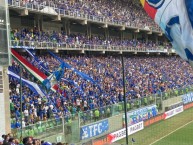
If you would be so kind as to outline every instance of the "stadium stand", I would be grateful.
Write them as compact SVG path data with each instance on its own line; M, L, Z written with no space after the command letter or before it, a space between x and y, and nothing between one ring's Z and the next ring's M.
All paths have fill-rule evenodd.
M80 77L74 72L72 70L66 69L64 75L66 80L73 80L81 88L77 88L73 85L68 84L64 81L61 81L60 87L64 88L61 96L57 93L50 92L47 99L46 97L42 98L33 93L28 87L24 87L22 91L23 95L23 114L25 115L24 126L32 124L40 120L43 121L52 118L54 113L55 118L60 118L64 115L65 116L74 115L81 111L82 112L95 109L114 104L116 104L123 101L122 79L121 74L121 65L120 57L110 56L105 57L103 56L71 56L61 55L61 58L78 70L87 74L97 81L102 90L98 89L95 85ZM130 56L132 57L125 58L126 76L127 87L126 88L127 99L132 100L138 98L142 98L163 92L168 92L171 90L179 89L192 84L191 79L193 75L189 66L178 57L138 57ZM19 113L20 105L19 100L20 100L18 87L20 82L10 79L11 83L10 97L12 104L12 114L13 118L19 119L21 114ZM44 64L48 66L48 70L55 70L59 64L56 59L48 54L37 56ZM36 79L31 76L28 72L23 69L23 75L25 79L35 81ZM13 66L9 68L17 74L20 70L19 65L15 62L13 62ZM25 54L26 59L33 63L34 60ZM99 109L101 115L104 115L104 109ZM12 128L18 128L21 126L17 124ZM40 67L36 64L33 64L37 67Z
M15 6L24 7L24 8L42 11L48 7L53 9L54 12L50 11L54 14L56 13L62 15L67 15L77 17L83 17L83 16L89 19L93 19L95 21L99 21L116 24L136 27L151 30L159 30L157 25L145 14L143 9L141 8L139 4L134 1L130 0L129 1L125 0L118 0L120 1L112 0L114 1L104 0L105 1L99 0L97 1L93 0L89 1L85 0L80 0L53 1L25 1L21 0L17 1L13 0L8 1L11 6Z
M50 91L36 78L25 69L21 65L18 61L14 60L8 70L13 74L9 76L10 86L10 96L11 126L13 135L4 136L0 143L7 144L20 144L16 138L21 138L20 130L22 125L24 139L23 144L32 143L36 145L49 145L49 142L41 143L37 140L27 136L42 138L44 132L48 133L48 136L54 134L54 130L62 130L62 124L71 124L73 120L80 118L80 124L83 125L106 118L123 111L123 86L121 60L120 56L111 54L102 55L98 53L72 54L60 51L56 56L71 66L71 69L66 67L63 78L58 85L59 89L56 92ZM135 52L142 50L146 53L153 49L153 52L165 51L171 50L171 46L164 38L159 40L154 39L153 36L147 39L146 33L150 31L156 32L156 36L161 33L157 25L146 15L144 11L138 3L132 0L65 0L61 1L53 0L49 1L43 0L35 0L31 1L23 0L8 0L10 11L12 8L29 10L34 13L25 17L30 17L34 14L45 14L65 16L77 20L80 18L87 19L88 21L111 25L115 25L144 30L145 35L137 39L135 30L131 30L132 36L126 38L108 35L108 37L103 34L85 33L76 32L77 28L70 33L58 28L58 31L51 29L47 30L34 26L26 26L27 22L18 27L15 23L10 24L12 28L11 33L11 48L24 48L21 50L16 50L20 56L27 60L33 66L48 76L56 70L60 64L58 59L43 49L68 48L80 48L80 50L88 47L92 50L95 46L99 46L102 51L114 48L114 50L128 50L129 47ZM183 88L192 85L193 74L190 67L178 57L174 56L164 56L160 55L154 56L150 56L144 55L138 56L130 54L124 57L125 61L127 110L128 110L152 104L156 95L164 94L166 98L173 92L178 95L177 89ZM92 78L96 84L77 74L73 69L76 69ZM11 22L22 19L27 20L22 17L15 17L15 11L11 11L12 18ZM18 79L20 74L22 74L22 79L35 83L30 85L26 82L21 86L20 80ZM33 88L36 84L39 90L47 95L41 95ZM35 57L24 51L26 48L35 50L30 50ZM71 132L67 129L66 135ZM42 51L36 50L42 47ZM20 99L20 92L22 97ZM57 145L64 145L59 143Z
M104 37L96 36L91 36L91 38L88 37L88 36L81 34L72 34L68 35L64 32L56 32L54 31L50 32L46 32L40 31L35 28L27 29L23 28L22 30L15 29L11 31L11 40L13 41L13 46L17 44L14 44L15 43L19 43L24 41L33 43L38 42L48 42L60 44L66 44L68 48L69 47L74 47L72 46L79 47L85 47L86 45L90 45L92 46L97 45L105 47L103 48L118 47L128 47L145 48L149 48L149 49L153 48L157 48L157 46L161 46L165 48L168 47L169 44L156 44L156 42L150 41L146 42L145 40L136 40L134 39L130 40L124 39L126 40L121 40L116 38L112 38L106 39Z

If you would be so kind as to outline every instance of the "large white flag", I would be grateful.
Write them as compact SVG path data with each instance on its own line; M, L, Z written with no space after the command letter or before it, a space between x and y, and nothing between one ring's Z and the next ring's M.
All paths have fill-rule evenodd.
M184 59L189 62L192 67L193 67L193 32L192 28L193 24L193 0L140 0L143 6L146 11L150 16L160 27L171 42L176 52Z

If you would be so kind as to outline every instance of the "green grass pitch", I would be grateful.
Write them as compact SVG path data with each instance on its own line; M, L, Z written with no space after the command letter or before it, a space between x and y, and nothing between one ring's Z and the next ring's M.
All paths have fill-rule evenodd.
M129 145L189 145L193 145L193 108L187 110L182 113L175 116L169 119L144 128L145 129L130 136L129 137ZM125 139L118 141L116 142L125 145ZM134 138L135 140L136 141L132 144L131 139Z
M191 123L185 126L174 132L162 139L161 139L152 145L193 145L193 122L191 122Z

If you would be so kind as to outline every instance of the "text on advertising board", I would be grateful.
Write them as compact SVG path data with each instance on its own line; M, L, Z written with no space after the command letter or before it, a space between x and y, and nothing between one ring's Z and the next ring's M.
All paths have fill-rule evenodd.
M81 131L80 136L82 140L84 139L88 139L92 137L97 136L107 131L108 131L109 127L108 120L105 120L98 122L94 124L82 127L81 126Z
M145 121L144 124L145 127L160 121L164 119L164 114L160 115Z
M111 143L114 142L115 142L121 139L126 137L126 129L125 128L118 131L112 133L108 135L108 137ZM128 135L134 134L135 133L143 129L144 129L144 123L142 122L138 122L140 123L137 123L133 125L128 127Z
M164 113L164 119L167 119L172 117L182 112L183 112L183 106L180 106L176 108L171 110Z
M144 121L153 117L157 116L158 112L156 105L153 105L145 107L132 111L127 113L128 125L132 125L139 122ZM123 123L124 122L124 116L125 117L123 114ZM124 123L123 124L125 125L125 123Z
M184 104L186 104L192 102L193 102L193 92L189 92L189 93L182 95L182 100Z

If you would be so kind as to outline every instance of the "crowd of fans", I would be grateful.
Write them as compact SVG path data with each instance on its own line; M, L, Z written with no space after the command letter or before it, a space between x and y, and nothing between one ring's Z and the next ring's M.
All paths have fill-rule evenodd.
M79 34L72 34L68 35L64 32L58 32L52 31L48 32L40 31L36 28L30 29L25 28L21 30L15 29L11 31L11 40L14 40L12 45L14 46L16 42L20 42L24 41L29 42L27 41L35 42L39 42L50 43L48 42L60 44L65 44L70 47L76 46L78 47L91 46L95 46L114 47L128 47L143 48L147 48L151 49L152 48L157 49L159 45L167 49L172 47L167 43L159 43L161 42L156 43L156 42L151 40L147 41L145 40L125 39L121 40L120 38L115 37L111 37L107 39L103 36L95 35L91 35L93 36L89 37L86 35L78 33Z
M68 143L60 143L62 142L54 143L46 142L46 141L33 138L34 137L28 136L26 137L21 140L18 139L13 137L13 134L10 133L8 134L5 135L5 134L0 137L0 145L68 145Z
M65 69L64 77L65 79L60 82L60 92L55 93L48 91L28 72L24 69L20 69L19 64L14 61L10 70L18 74L22 71L23 77L24 78L37 83L46 92L46 96L42 97L36 94L26 86L22 86L22 104L20 104L20 84L18 80L10 77L10 105L12 118L16 118L11 128L20 128L19 118L23 116L22 126L24 127L39 121L45 120L45 121L53 117L58 119L65 115L67 122L70 117L78 112L89 111L94 109L98 109L102 115L102 107L118 103L123 101L123 97L121 69L121 61L119 57L111 56L104 57L102 56L61 56L64 60L75 68L88 75L96 81L98 85L92 83L77 75L73 70ZM191 72L189 67L178 57L132 57L134 56L125 58L127 100L149 96L156 93L166 92L172 89L177 89L188 85L192 85L191 80L193 75ZM146 14L138 2L131 0L71 0L57 1L35 0L31 1L21 0L19 1L9 0L9 4L16 4L20 3L21 6L33 7L33 8L46 6L53 7L56 12L62 14L81 16L83 14L92 19L102 21L106 21L110 23L123 24L130 26L134 26L147 29L157 28L157 26ZM11 39L15 42L25 41L36 42L50 42L60 44L66 44L69 46L84 46L89 45L116 46L141 48L145 47L152 48L162 45L165 49L171 46L167 44L158 44L153 41L120 39L111 37L107 39L103 36L98 36L94 35L90 37L83 34L72 34L68 35L64 32L49 31L49 32L40 31L36 28L30 29L25 28L20 30L17 29L11 30ZM46 71L42 68L38 68L48 75L54 71L60 64L56 59L48 55L39 55L38 58L46 67L49 71ZM30 62L35 62L28 55L24 57ZM36 67L39 67L37 62L32 64ZM19 113L22 105L22 114Z
M62 14L74 16L82 17L84 14L87 18L100 21L106 21L110 23L112 23L141 28L150 29L157 29L158 27L147 15L138 1L128 0L65 0L61 1L55 0L48 1L44 0L34 0L32 1L20 0L20 5L22 6L26 6L30 8L37 9L37 8L42 9L46 6L53 7L55 11L56 12ZM19 1L9 0L9 4L13 4L18 5Z
M67 122L69 118L79 112L89 111L94 109L100 111L92 115L104 114L103 107L109 105L116 104L123 101L122 76L121 59L117 56L101 56L73 55L74 56L65 55L59 56L67 63L78 70L87 74L97 82L97 85L79 76L71 69L65 69L64 77L66 81L62 80L59 85L60 87L60 92L54 93L49 91L45 97L41 97L38 95L33 93L28 87L24 86L22 88L22 111L24 116L23 121L23 126L32 124L38 121L47 120L53 117L59 119L64 116ZM192 81L193 75L192 70L186 62L175 56L156 57L140 56L142 57L133 56L125 57L126 89L126 94L127 100L133 100L137 98L141 98L151 96L157 93L166 92L188 86L193 84ZM10 78L10 89L11 113L12 117L16 119L16 124L13 124L12 128L19 128L21 124L19 124L20 112L19 81L12 78ZM32 64L37 67L46 74L51 73L59 67L60 63L56 59L48 54L44 55L36 55L40 61L40 62L44 64L48 70L47 72L42 68L38 66L37 62ZM43 88L43 86L25 70L23 68L23 78L36 82ZM14 61L12 67L9 68L18 75L20 70L18 63ZM33 58L25 54L25 58L30 62L34 62ZM68 82L73 82L73 84Z
M104 107L123 102L123 85L121 61L120 56L68 55L64 55L60 54L60 57L74 68L90 76L97 83L95 84L81 77L71 69L66 68L63 78L59 83L59 92L48 91L39 81L23 68L21 70L19 63L13 61L9 69L19 75L22 70L22 77L38 84L40 88L47 94L43 97L35 93L27 86L23 85L20 91L20 81L9 76L10 86L10 107L12 120L11 125L12 129L25 127L38 122L45 121L53 118L57 120L64 118L67 123L71 123L71 118L78 114L89 113L87 117L91 116L96 118L111 111L110 109L104 110ZM125 60L126 99L130 101L141 98L147 97L192 85L193 74L191 69L188 64L178 57L174 56L161 56L157 57L139 56L129 56L124 58ZM129 26L147 29L158 29L158 27L146 14L141 6L136 2L132 0L65 0L61 1L55 0L33 0L29 1L23 0L8 0L9 4L18 3L22 6L33 7L33 8L47 6L53 7L56 13L79 16L84 15L90 19ZM40 31L36 28L30 29L25 28L21 30L17 29L11 30L11 39L15 42L25 41L36 42L50 42L60 44L66 44L69 46L80 46L93 45L130 47L141 48L145 47L150 48L157 48L158 45L162 45L165 48L170 48L170 45L161 43L159 44L153 41L120 39L111 37L107 39L103 36L98 36L94 35L90 37L83 34L72 34L68 35L64 32L49 31L49 32ZM59 61L49 54L43 55L35 54L40 61L35 63L34 58L27 54L21 55L48 76L61 65ZM31 137L26 137L22 140L24 145L51 145L51 143L38 140ZM21 143L10 134L1 136L0 144L11 145ZM39 66L40 63L44 65L47 70ZM20 100L20 93L22 93L22 100ZM22 125L19 119L22 117ZM61 142L55 145L63 145ZM86 119L85 115L83 119Z

